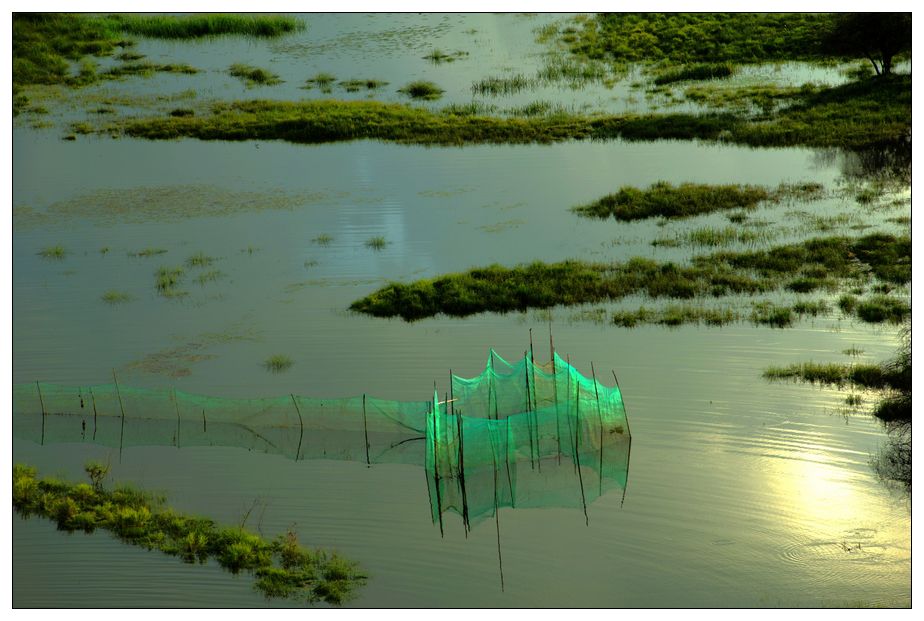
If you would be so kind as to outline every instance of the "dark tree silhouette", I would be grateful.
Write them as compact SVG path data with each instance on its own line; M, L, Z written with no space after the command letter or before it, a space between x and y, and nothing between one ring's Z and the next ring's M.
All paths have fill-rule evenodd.
M912 36L911 13L846 13L837 16L830 31L825 36L824 47L832 54L850 56L862 55L870 60L878 76L891 74L893 59L897 54L911 49Z

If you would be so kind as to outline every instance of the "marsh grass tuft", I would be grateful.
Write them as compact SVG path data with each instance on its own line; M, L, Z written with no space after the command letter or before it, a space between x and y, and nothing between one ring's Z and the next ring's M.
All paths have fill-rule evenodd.
M63 260L66 256L68 254L65 248L61 244L44 248L37 253L40 256L45 259L56 260Z
M435 64L450 63L468 56L468 52L457 50L453 52L445 52L438 47L422 58Z
M363 584L366 577L355 564L335 554L303 548L292 531L271 541L238 527L222 527L210 519L180 514L164 505L164 497L123 485L108 490L102 485L110 467L89 462L85 469L92 482L74 484L50 478L38 478L36 469L20 464L13 465L12 500L15 511L24 517L39 515L55 521L58 529L67 532L83 531L89 533L97 529L109 531L126 543L180 558L187 562L205 562L213 558L224 569L233 573L244 571L252 572L258 577L254 587L267 597L285 597L310 602L323 601L337 606L350 598L357 587Z
M269 86L279 84L283 82L277 74L262 68L240 63L235 63L230 66L228 73L232 76L241 79L248 87L252 87L260 85L265 86Z
M200 267L209 267L216 259L207 255L200 251L187 258L185 263L189 268Z
M352 79L348 80L339 81L338 86L348 92L358 92L364 90L375 90L387 86L390 82L374 79Z
M440 99L445 91L434 83L429 81L419 80L407 84L402 88L397 91L402 93L413 99L432 100Z
M334 239L330 234L323 233L310 240L314 243L318 245L325 246L329 245Z
M287 356L282 354L275 354L266 359L263 364L264 368L273 373L278 373L286 371L294 364L293 360Z
M698 63L687 65L677 68L664 70L656 74L653 81L655 85L663 85L683 81L696 81L720 79L730 77L734 72L734 66L730 63L727 62L723 63Z
M114 305L126 303L131 301L135 298L128 293L116 290L108 290L100 297L103 301L109 304Z
M375 236L365 241L367 242L363 243L366 247L376 251L383 250L388 244L387 240L382 236Z
M200 286L204 286L206 284L217 280L225 276L225 274L219 270L209 270L211 271L204 272L196 276L195 280Z
M473 94L485 96L486 95L496 96L503 95L511 95L527 89L535 88L538 84L537 80L526 76L522 74L517 74L512 76L500 77L488 77L473 83L471 89Z
M179 16L168 16L137 14L110 16L127 34L165 39L190 39L228 35L240 35L261 38L271 38L305 29L305 23L297 18L281 15L202 14Z
M149 247L136 252L129 252L129 256L134 257L139 257L146 258L159 255L164 254L168 252L166 249L157 247Z
M172 298L185 296L186 292L177 289L185 272L182 267L169 267L161 266L155 273L155 286L159 294L164 297Z

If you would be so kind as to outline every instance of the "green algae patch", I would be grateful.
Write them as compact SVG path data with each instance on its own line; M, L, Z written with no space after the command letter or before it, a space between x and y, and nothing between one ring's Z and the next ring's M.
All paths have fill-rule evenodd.
M221 567L232 573L249 572L256 576L255 588L268 598L287 598L308 603L323 602L338 605L349 599L366 578L355 564L334 553L304 548L299 544L296 534L291 531L272 540L267 540L240 527L224 527L207 518L181 514L166 506L162 497L123 484L107 490L102 484L108 473L108 466L89 462L85 468L91 483L71 483L49 478L39 478L35 468L19 464L14 465L12 483L13 508L24 517L38 515L56 522L58 529L66 532L106 530L125 543L159 551L191 563L216 560Z

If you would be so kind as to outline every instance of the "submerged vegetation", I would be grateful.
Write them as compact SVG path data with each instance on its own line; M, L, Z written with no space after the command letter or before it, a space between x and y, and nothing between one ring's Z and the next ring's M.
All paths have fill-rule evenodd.
M639 115L633 114L588 116L570 113L519 118L502 118L479 115L444 114L410 106L369 101L334 101L328 100L289 102L259 100L217 104L209 116L128 119L101 127L102 133L123 132L129 136L152 139L190 137L207 140L277 139L306 143L374 139L423 144L507 143L544 143L578 139L658 140L667 138L716 140L755 146L788 146L799 145L856 149L879 147L891 141L904 143L910 129L910 75L895 75L828 88L795 98L790 105L763 119L728 113ZM412 83L400 91L423 99L436 97L443 91L429 83Z
M635 257L623 263L592 263L575 260L549 264L538 262L511 268L495 265L408 284L391 283L350 306L351 310L382 317L398 316L411 321L441 313L453 316L465 316L485 311L505 312L616 300L635 294L644 294L652 298L690 299L695 297L766 293L780 289L794 278L865 278L868 272L885 282L904 284L910 282L910 238L875 234L856 239L841 237L816 238L805 242L746 252L722 252L694 257L690 266ZM793 312L767 306L754 308L754 322L775 325L790 325Z
M290 357L282 354L276 354L269 357L264 361L263 366L269 371L273 373L279 373L288 370L294 363Z
M241 79L249 87L260 85L275 85L282 82L278 75L265 69L245 64L236 63L231 65L228 71L231 76Z
M71 483L52 478L39 478L35 469L21 464L14 465L12 483L13 508L24 517L38 515L53 520L61 531L93 533L96 529L108 531L125 543L159 551L191 563L204 563L212 558L224 569L233 573L248 571L257 577L255 588L268 598L284 597L309 603L322 602L338 605L350 598L355 588L363 583L366 577L354 564L336 554L303 548L292 530L270 541L239 527L223 527L206 518L180 514L165 506L162 498L126 485L117 485L110 490L103 486L109 467L89 462L85 468L91 483Z
M109 304L114 305L125 303L132 301L134 298L128 293L116 290L108 290L100 297L103 301Z
M134 35L160 38L183 39L223 35L239 35L259 37L274 37L303 28L305 24L293 18L279 15L273 16L221 15L158 16L134 14L128 15L109 15L41 13L13 13L13 83L18 87L33 84L65 84L77 86L93 82L103 77L118 77L125 74L125 69L113 68L112 73L97 74L92 63L85 64L78 75L74 76L70 69L71 62L88 61L88 57L108 56L133 44L124 35ZM128 54L123 60L138 61L138 55Z

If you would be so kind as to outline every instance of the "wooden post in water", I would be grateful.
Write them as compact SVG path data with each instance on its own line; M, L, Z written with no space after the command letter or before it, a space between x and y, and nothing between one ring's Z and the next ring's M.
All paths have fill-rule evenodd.
M95 441L97 430L97 409L95 399L95 395L93 394L92 387L88 388L91 397L91 401L93 409L94 417L94 423L93 440Z
M558 452L557 459L559 466L561 462L561 439L560 418L558 397L557 388L557 370L555 362L555 355L552 334L551 318L549 324L550 356L552 366L553 382L553 397L555 401L556 425L556 430L557 450Z
M504 581L502 564L501 545L499 526L499 509L497 485L497 469L496 458L494 461L494 500L495 516L497 540L497 545L499 569L502 593L504 590Z
M297 449L296 456L295 460L298 461L300 454L303 438L304 427L303 422L302 416L295 397L294 393L290 393L290 394L298 416L300 424L300 432L299 441Z
M202 415L203 429L203 433L207 433L207 422L206 418L205 409L203 408L201 413Z
M175 387L174 386L173 393L173 400L174 400L177 417L176 445L178 449L180 446L180 425L181 427L180 415L178 405L178 400Z
M470 530L469 515L467 499L467 491L465 481L464 458L464 452L463 423L461 414L455 414L457 427L458 443L458 458L459 478L462 496L463 508L463 522L465 529L465 534L466 538Z
M597 408L599 427L599 439L600 447L599 470L598 475L599 481L599 495L602 495L603 469L603 455L604 433L602 414L600 408L598 388L593 362L591 360L592 376L594 384L596 402Z
M628 416L627 410L625 406L625 402L614 370L612 370L613 377L616 383L617 389L619 389L620 395L620 399L623 405L623 409L625 418L627 432L631 437L631 433L629 425Z
M534 455L533 435L532 428L531 401L530 390L528 360L526 351L524 351L524 365L526 385L526 404L527 428L530 445L530 456L531 468L535 470Z
M498 407L498 403L496 383L496 375L494 367L494 352L491 348L490 355L491 383L488 387L493 388L494 400L494 408L495 420L499 419Z
M44 446L45 426L46 411L45 409L43 397L41 392L40 385L38 381L36 381L37 390L40 401L41 411L41 434L40 445Z
M576 382L576 413L575 418L576 422L575 445L575 455L577 462L577 469L581 493L582 505L585 516L585 525L589 526L589 518L587 513L586 500L583 483L579 451L580 419L580 412L579 408L580 398L580 384Z
M536 439L535 443L536 449L536 457L538 469L541 473L541 451L538 418L538 404L537 389L535 375L535 370L534 353L532 337L532 330L530 327L529 332L529 339L530 343L529 352L529 367L531 367L532 377L532 400L533 420L535 424L535 431Z
M125 412L114 368L112 371L114 383L116 388L121 414L120 439L119 453L120 457L120 464L121 462L123 444L124 432Z
M432 407L431 417L433 430L433 461L434 477L437 505L437 512L439 523L441 538L445 537L442 518L442 508L440 488L440 480L438 466L439 459L437 449L438 445L437 438L438 434L436 412L437 409L436 398L434 398L434 403Z
M364 427L365 445L365 452L366 456L367 466L371 465L370 457L369 453L370 445L368 437L367 421L366 408L366 396L364 392L362 400L363 416Z

